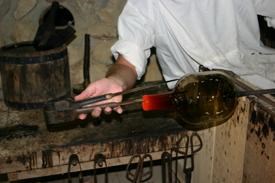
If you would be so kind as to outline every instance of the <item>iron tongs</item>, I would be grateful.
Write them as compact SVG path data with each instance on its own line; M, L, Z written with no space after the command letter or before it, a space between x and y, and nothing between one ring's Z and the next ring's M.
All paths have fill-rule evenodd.
M172 79L174 80L164 81L160 81L154 84L134 88L126 91L113 93L108 93L103 95L97 96L82 100L78 101L75 101L71 98L66 99L54 102L52 106L54 110L58 111L56 112L74 111L78 113L85 113L89 112L94 109L94 108L99 107L103 108L108 106L110 107L114 107L132 104L135 103L142 102L142 98L138 98L127 101L119 102L109 102L98 104L98 102L103 102L111 99L114 97L122 95L123 96L129 94L133 94L150 89L157 89L162 87L166 85L167 83L174 82L178 81L178 79Z

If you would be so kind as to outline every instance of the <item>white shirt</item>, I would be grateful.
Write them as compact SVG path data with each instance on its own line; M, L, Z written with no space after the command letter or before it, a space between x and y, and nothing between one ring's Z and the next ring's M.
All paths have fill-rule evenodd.
M112 46L111 50L116 58L119 52L127 60L135 66L138 76L138 80L144 74L151 47L156 47L156 52L162 71L164 78L168 80L182 77L184 74L198 71L199 64L203 65L209 68L218 68L231 70L240 75L254 74L254 72L267 78L266 69L271 65L275 67L275 50L270 48L265 47L261 44L257 17L257 13L269 17L275 17L275 0L128 0L119 18L118 24L119 40Z

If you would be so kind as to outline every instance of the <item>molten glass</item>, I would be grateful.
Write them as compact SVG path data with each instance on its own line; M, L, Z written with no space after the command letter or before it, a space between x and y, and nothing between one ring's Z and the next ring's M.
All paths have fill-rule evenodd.
M176 107L172 102L172 97L173 97L171 93L166 93L168 94L162 94L148 95L144 95L142 98L142 108L144 111L161 110L175 110L175 106Z

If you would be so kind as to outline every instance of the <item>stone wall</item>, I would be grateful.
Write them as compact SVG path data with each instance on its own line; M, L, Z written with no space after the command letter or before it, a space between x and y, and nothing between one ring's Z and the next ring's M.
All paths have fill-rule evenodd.
M84 50L84 34L89 33L91 36L91 63L90 70L91 82L104 76L108 68L113 62L110 50L111 45L117 40L117 19L126 1L127 0L79 0L75 1L65 0L59 0L59 3L70 11L74 17L76 33L76 38L68 45L71 77L71 81L73 85L82 82L82 69ZM25 41L33 40L39 24L39 20L45 11L51 4L51 0L0 0L0 46ZM146 80L156 80L161 79L156 63L152 61L153 62L149 68L152 71L146 76Z

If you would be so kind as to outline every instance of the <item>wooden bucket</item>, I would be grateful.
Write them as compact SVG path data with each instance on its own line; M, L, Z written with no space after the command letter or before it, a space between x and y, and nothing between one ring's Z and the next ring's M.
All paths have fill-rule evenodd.
M66 46L44 51L36 51L31 42L24 42L0 48L0 69L2 81L2 87L5 104L9 107L17 109L32 109L43 108L47 102L50 102L62 99L71 95L70 76L67 50Z

